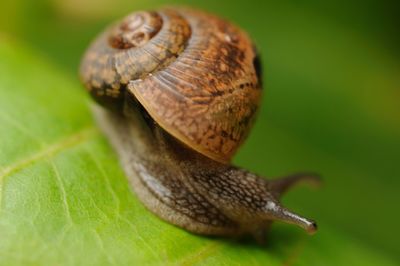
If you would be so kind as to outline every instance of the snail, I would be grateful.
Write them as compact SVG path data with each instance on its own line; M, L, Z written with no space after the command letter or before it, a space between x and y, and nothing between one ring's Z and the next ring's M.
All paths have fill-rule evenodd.
M93 107L95 118L116 151L133 190L144 205L160 218L193 233L208 235L233 236L251 234L257 237L264 236L271 223L276 220L298 225L313 234L317 228L316 223L286 209L279 201L280 196L289 188L301 181L318 182L318 175L306 173L292 175L279 179L267 180L260 176L230 164L231 159L248 134L260 104L262 89L260 60L254 45L246 33L231 23L205 12L186 8L164 8L156 11L141 11L132 13L109 27L95 39L84 55L80 69L81 80L92 97L98 104Z

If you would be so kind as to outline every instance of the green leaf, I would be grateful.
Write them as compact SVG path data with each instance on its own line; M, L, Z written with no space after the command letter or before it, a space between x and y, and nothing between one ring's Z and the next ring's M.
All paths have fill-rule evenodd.
M394 261L368 246L323 224L316 236L309 236L292 226L274 225L266 246L260 246L249 240L243 241L215 238L208 238L191 234L162 221L147 211L131 192L115 155L93 122L87 107L88 99L80 85L73 79L59 72L54 66L37 56L31 51L3 38L0 42L0 219L0 265L194 265L389 265L395 265Z

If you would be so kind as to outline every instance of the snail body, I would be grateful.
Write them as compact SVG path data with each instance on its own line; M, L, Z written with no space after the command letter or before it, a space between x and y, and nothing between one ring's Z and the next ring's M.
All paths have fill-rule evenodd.
M280 195L288 188L299 181L306 180L316 181L317 176L308 174L299 174L276 180L268 181L250 172L230 165L231 159L248 134L253 123L261 99L262 89L260 63L255 49L247 34L232 24L207 13L190 9L168 8L157 11L135 12L110 27L96 39L85 54L80 71L82 81L91 95L100 105L93 108L97 121L116 150L133 189L145 206L163 219L195 233L214 235L240 235L246 233L258 234L266 230L273 220L280 220L296 224L311 232L316 231L316 224L285 209L279 202Z

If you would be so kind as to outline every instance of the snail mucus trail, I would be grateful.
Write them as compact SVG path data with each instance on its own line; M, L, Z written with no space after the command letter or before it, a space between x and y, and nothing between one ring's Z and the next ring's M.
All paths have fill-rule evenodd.
M110 27L93 42L83 58L80 73L82 81L93 98L100 104L93 107L96 119L117 152L133 190L148 209L166 221L192 232L201 234L235 236L250 233L257 237L263 234L274 220L295 224L313 234L316 230L316 223L291 212L280 204L279 198L289 188L301 181L317 182L319 178L313 174L297 174L269 181L255 174L230 164L230 160L247 135L260 102L262 89L259 61L253 45L246 33L230 23L207 13L190 9L168 8L157 11L135 12Z

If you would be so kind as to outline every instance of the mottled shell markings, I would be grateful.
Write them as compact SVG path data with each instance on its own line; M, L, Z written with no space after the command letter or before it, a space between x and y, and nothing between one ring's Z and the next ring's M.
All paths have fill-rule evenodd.
M113 26L96 40L87 54L81 70L83 81L95 99L102 104L116 110L122 110L124 97L136 97L157 123L167 131L190 147L213 159L227 164L247 135L255 116L261 97L261 86L253 63L256 55L248 35L231 24L199 11L166 9L159 12L137 12L128 16Z
M126 95L126 88L129 82L143 80L150 74L167 65L181 53L185 46L185 42L189 37L191 33L189 25L185 24L183 18L174 12L168 11L163 13L147 12L137 12L128 16L120 22L112 26L98 37L92 44L91 47L85 55L80 71L82 80L95 100L111 109L118 110L122 109L124 99ZM130 38L142 32L147 37L140 40ZM133 28L134 34L130 33L129 28Z

